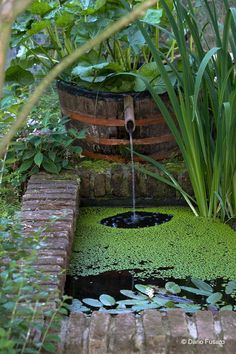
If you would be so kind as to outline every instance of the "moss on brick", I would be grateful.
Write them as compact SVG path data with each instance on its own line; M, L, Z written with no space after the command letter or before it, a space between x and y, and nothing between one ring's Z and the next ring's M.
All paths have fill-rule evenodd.
M81 208L78 223L69 273L73 275L95 275L105 271L130 269L140 269L139 277L148 277L154 274L160 277L169 277L184 278L188 276L192 276L204 279L212 279L218 277L236 279L236 269L235 265L236 253L236 234L229 226L202 218L196 217L186 208L158 208L158 212L169 213L174 215L171 221L160 226L138 229L114 229L100 224L100 219L127 211L127 208ZM145 211L157 211L157 208L145 208Z

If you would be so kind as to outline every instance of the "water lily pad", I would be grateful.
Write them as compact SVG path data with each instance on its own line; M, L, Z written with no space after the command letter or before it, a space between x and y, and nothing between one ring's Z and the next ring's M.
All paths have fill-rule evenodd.
M108 306L114 306L116 302L116 300L111 296L106 294L102 294L99 298L100 301L103 305Z
M213 292L213 288L210 285L203 281L199 279L193 278L191 280L194 285L201 290L206 291Z
M226 294L228 295L232 294L235 289L236 291L236 282L234 281L229 281L226 286L225 291Z
M120 290L120 292L121 294L133 299L137 299L141 300L148 299L148 297L144 295L140 294L136 294L136 293L130 290Z
M213 304L215 304L222 299L222 295L223 297L222 293L218 292L217 292L215 293L214 293L211 295L206 299L207 303L215 305Z
M207 291L194 288L190 287L182 286L180 288L183 290L199 295L209 296L212 295L212 292Z
M91 298L86 298L82 300L84 303L88 305L93 307L97 307L98 308L104 306L102 305L104 304L99 301L95 299Z
M165 285L166 290L173 294L176 294L181 292L181 289L179 285L174 282L167 282Z

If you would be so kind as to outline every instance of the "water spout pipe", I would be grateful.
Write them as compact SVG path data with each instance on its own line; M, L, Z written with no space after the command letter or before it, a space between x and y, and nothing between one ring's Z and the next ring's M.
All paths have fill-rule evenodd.
M125 96L124 101L124 110L125 128L126 130L129 134L134 132L135 128L135 122L134 109L134 105L132 96Z

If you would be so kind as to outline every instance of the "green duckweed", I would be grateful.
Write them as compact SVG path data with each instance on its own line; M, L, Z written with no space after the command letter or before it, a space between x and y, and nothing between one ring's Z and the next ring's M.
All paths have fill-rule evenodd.
M202 279L213 279L219 277L231 279L236 279L236 234L230 227L219 222L196 217L186 208L174 208L163 207L159 208L146 208L141 210L166 213L175 215L170 221L159 226L137 229L117 229L101 225L100 220L104 218L128 211L128 208L81 208L75 237L69 274L86 276L114 270L138 270L138 278L145 278L150 276L184 278L190 276Z

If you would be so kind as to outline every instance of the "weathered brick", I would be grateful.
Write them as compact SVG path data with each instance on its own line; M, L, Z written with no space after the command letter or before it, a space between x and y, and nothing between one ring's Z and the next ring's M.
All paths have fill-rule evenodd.
M105 196L106 192L106 178L104 174L97 174L96 176L95 174L94 185L94 196L97 197L101 197Z
M168 347L168 353L171 354L189 354L194 352L194 345L189 345L182 341L187 341L190 336L188 331L188 327L184 311L176 309L168 311L168 321L170 332Z
M89 335L89 354L102 354L107 353L108 339L108 333L111 316L109 314L98 312L93 312L93 313L90 320Z
M223 339L225 340L224 349L226 354L235 354L236 350L236 313L232 311L221 311L219 315L220 315L220 320L222 328L223 334Z
M88 354L88 340L87 342L88 334L88 330L87 321L85 315L81 313L72 313L70 316L68 326L64 353L69 354Z
M155 351L160 354L165 354L166 352L166 338L164 328L163 329L162 317L161 313L156 311L157 310L146 310L148 311L144 311L143 318L143 324L145 336L145 344L146 352L147 354L151 354L155 353Z
M112 354L129 354L133 352L134 348L134 338L136 330L135 325L135 319L134 314L130 313L128 314L122 314L118 315L113 319L114 323L114 328L112 332L110 332L110 335L114 337L113 345L110 349Z

